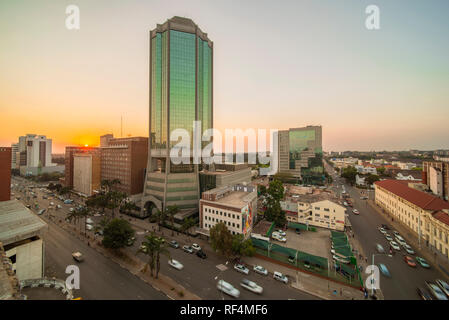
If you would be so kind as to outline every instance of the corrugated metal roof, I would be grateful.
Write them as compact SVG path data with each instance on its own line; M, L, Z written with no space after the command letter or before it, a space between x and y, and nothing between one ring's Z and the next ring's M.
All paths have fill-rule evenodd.
M47 227L47 224L35 214L33 213L20 202L17 200L6 201L0 202L0 241L5 245L26 239L38 235L41 230Z

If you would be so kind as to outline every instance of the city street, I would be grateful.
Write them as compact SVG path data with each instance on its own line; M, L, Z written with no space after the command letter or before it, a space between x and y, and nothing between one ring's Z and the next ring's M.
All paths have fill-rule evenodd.
M403 258L405 254L404 249L391 257L387 255L375 255L375 264L384 263L390 271L391 278L387 278L381 274L380 277L380 286L383 294L386 300L399 299L420 299L416 290L419 287L426 288L425 281L433 281L438 278L442 279L446 278L434 266L430 269L424 269L419 265L415 268L411 268L404 262ZM377 229L381 224L385 224L389 225L390 222L368 205L366 200L360 200L360 193L353 187L345 183L343 178L334 179L334 183L332 189L340 196L342 191L341 184L345 185L345 191L348 192L353 202L354 207L360 211L360 215L353 215L352 208L348 208L348 215L357 241L361 244L364 253L368 258L368 264L371 264L372 254L378 254L375 248L377 242L381 244L388 252L389 244L384 235ZM419 257L418 248L413 248ZM370 199L372 199L374 193L370 191ZM327 168L328 172L335 172L331 169ZM391 236L393 229L388 231ZM431 266L433 261L428 261Z
M98 300L103 299L116 299L125 300L129 299L146 300L155 300L168 299L166 296L115 263L88 246L82 241L72 235L55 224L47 221L49 226L48 230L44 236L45 248L45 275L48 277L54 277L65 280L68 275L64 272L68 265L78 265L80 270L80 290L74 290L74 297L80 297L84 299ZM75 251L80 251L84 256L84 261L80 263L74 261L70 254ZM48 201L43 199L39 191L38 202L42 208L43 202ZM14 179L14 184L21 180ZM16 197L18 192L14 191ZM52 201L56 203L56 200L49 200Z
M46 272L59 278L65 278L64 271L66 266L74 263L70 252L77 250L81 251L86 257L85 261L79 264L81 272L81 289L75 293L87 299L160 299L155 297L151 298L142 291L137 282L144 286L150 287L142 281L113 262L104 257L75 237L58 227L54 223L50 223L50 230L45 238L46 244ZM209 257L205 260L201 259L194 254L185 253L182 249L169 248L171 256L183 264L185 269L179 271L169 266L167 257L161 256L161 273L167 275L190 291L205 299L235 299L216 290L217 280L222 279L230 283L240 290L241 294L239 299L276 299L317 300L315 296L300 291L273 279L272 275L264 276L255 273L251 270L248 276L233 270L233 264L229 263L226 270L222 272L216 267L221 264L223 265L227 262L208 248L203 248ZM53 221L64 219L70 208L82 203L64 204L59 199L43 199L42 195L49 196L38 188L33 188L38 197L23 203L38 203L40 209L31 208L35 212L48 207L50 202L62 205L61 209L56 210L52 209L41 216L47 220L50 213ZM241 287L240 282L245 278L255 282L264 288L263 294L259 296ZM145 230L137 227L134 244L126 249L129 254L136 254L146 234ZM195 238L189 238L183 235L176 238L181 246L195 242ZM132 278L137 288L130 288L124 285L129 282L128 276ZM143 261L148 261L144 253L138 253L138 257ZM164 238L170 239L171 231L165 230ZM23 179L14 179L14 183L24 183ZM115 283L116 288L107 282L108 278ZM91 217L96 222L100 221L101 217ZM87 276L87 287L82 286ZM84 232L83 220L79 224ZM15 196L22 195L17 190ZM126 272L126 276L118 271ZM93 232L87 232L92 236ZM127 291L121 291L124 287ZM96 276L100 278L94 280Z

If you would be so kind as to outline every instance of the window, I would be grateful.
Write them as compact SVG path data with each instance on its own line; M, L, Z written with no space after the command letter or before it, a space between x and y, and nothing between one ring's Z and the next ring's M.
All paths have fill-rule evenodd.
M325 211L329 212L331 210L328 208L324 208L324 212Z

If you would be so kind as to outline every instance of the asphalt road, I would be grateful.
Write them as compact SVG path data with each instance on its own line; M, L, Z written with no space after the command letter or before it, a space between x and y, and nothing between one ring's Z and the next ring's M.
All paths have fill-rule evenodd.
M375 256L375 264L384 263L390 271L391 279L380 274L380 287L386 300L409 300L420 299L416 290L418 286L426 289L425 281L432 281L446 278L432 265L432 261L428 261L432 269L424 269L419 265L415 268L410 267L405 263L403 259L406 252L402 248L401 252L396 252L393 256L385 255L379 255ZM333 190L337 190L340 195L342 190L341 184L345 185L345 189L353 200L354 207L360 211L360 215L353 215L352 210L348 210L349 219L356 237L362 247L370 262L372 258L372 254L378 254L375 248L376 243L381 244L387 252L390 246L384 235L377 228L382 224L387 224L391 228L387 231L394 238L392 233L394 229L390 226L389 221L368 205L366 200L361 200L359 192L354 188L339 179L340 183L334 183ZM415 252L419 255L417 248L413 248ZM373 199L373 192L371 192L370 199Z
M192 292L204 299L235 299L218 291L216 287L218 280L222 279L234 285L241 293L239 300L256 299L274 299L285 300L289 299L304 300L317 300L315 296L300 291L273 279L272 275L264 276L255 273L251 270L248 276L234 270L230 262L226 271L221 272L216 266L227 262L207 248L203 248L209 258L202 260L194 254L185 253L182 249L169 248L172 258L179 261L184 265L184 269L179 271L169 266L167 257L163 256L161 260L161 272L170 277ZM105 258L89 247L54 224L50 222L50 231L46 237L46 261L48 272L53 273L59 278L65 278L64 270L67 265L75 263L71 256L72 251L79 250L86 256L85 261L79 264L81 273L81 289L76 293L86 299L160 299L144 293L137 283L130 288L128 275L144 287L148 285L128 272L126 276L121 273L121 267ZM61 209L49 211L59 219L64 219L70 208L77 204L66 205L57 199L42 199L43 195L49 196L37 187L34 191L38 196L26 203L39 203L39 209L48 208L50 202L62 205ZM257 295L241 287L240 283L243 277L255 282L264 288L263 295ZM145 235L144 230L136 230L136 240L133 246L127 248L132 254L136 254ZM178 241L181 245L193 243L194 239L183 236L184 242ZM148 258L142 253L137 254L144 262ZM101 217L91 217L96 222L100 221ZM47 218L50 212L46 212L42 217ZM15 190L16 196L21 194ZM109 284L113 281L115 287ZM32 208L33 212L39 210ZM97 268L102 271L97 273ZM79 224L83 225L84 221ZM95 277L99 277L98 281Z
M88 246L83 242L50 221L48 230L44 236L45 250L45 270L46 276L54 276L60 279L65 279L69 275L65 273L67 265L78 265L80 272L80 290L74 290L74 296L92 300L109 299L113 300L117 299L124 300L134 299L141 300L157 300L168 299L166 296L115 263ZM74 260L70 254L75 251L81 251L85 258L83 262L79 263ZM38 203L42 202L42 197L39 196ZM19 192L15 191L17 197Z

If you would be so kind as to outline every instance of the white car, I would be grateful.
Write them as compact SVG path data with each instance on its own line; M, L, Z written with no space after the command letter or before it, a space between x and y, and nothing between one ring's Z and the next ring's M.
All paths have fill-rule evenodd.
M357 215L359 215L359 211L357 209L353 209L353 213Z
M50 202L50 206L54 206L54 202Z
M194 243L193 243L191 247L193 247L191 248L197 251L200 251L201 249L201 248L198 244Z
M239 272L243 273L247 275L249 274L249 269L244 266L245 265L240 264L236 264L235 266L234 264L234 269Z
M286 276L279 272L275 271L273 275L273 277L274 279L285 283L286 285L288 282L288 278Z
M90 231L91 229L92 231L94 227L92 225L88 224L86 224L86 229Z
M286 235L286 234L283 230L279 229L278 231L277 229L277 233L283 237L287 236Z
M412 247L407 244L403 245L404 248L407 253L412 255L415 254L414 249L413 251Z
M336 255L333 255L332 259L341 263L348 264L351 262L349 260L342 258Z
M381 233L385 235L386 233L387 235L387 232L384 228L380 227L379 230Z
M268 275L268 272L264 267L257 265L253 267L253 271L260 274L265 275L265 276Z
M219 280L217 285L217 289L233 297L238 298L240 295L240 291L233 286L229 283L224 281L225 280Z
M390 246L395 250L400 251L401 249L399 245L394 241L390 241Z
M262 294L263 292L263 288L255 283L255 282L245 279L242 279L241 283L240 284L242 287L248 290L257 294Z
M386 232L385 237L387 240L388 241L393 241L393 238L387 233Z
M405 246L407 244L404 239L401 238L401 239L396 238L397 242L402 246Z
M173 259L169 259L171 260L168 260L168 264L174 268L178 270L182 270L183 269L183 265L178 261Z
M86 220L87 225L88 224L93 224L94 222L92 219L88 218Z

